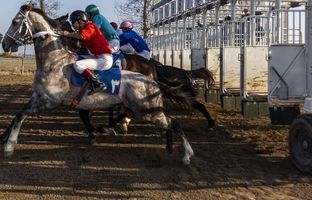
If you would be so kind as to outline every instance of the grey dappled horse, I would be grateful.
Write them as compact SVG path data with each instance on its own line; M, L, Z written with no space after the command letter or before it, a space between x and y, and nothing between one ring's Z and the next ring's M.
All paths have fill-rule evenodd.
M5 155L9 156L13 154L22 123L28 115L44 109L56 109L60 105L70 105L72 99L79 93L80 89L72 85L70 81L72 70L72 65L77 58L76 54L72 54L63 48L61 40L54 30L58 28L54 20L49 18L39 9L35 9L28 5L24 5L14 18L4 38L2 43L4 51L16 51L19 46L33 39L36 57L36 70L32 89L32 94L30 100L14 118L9 126L0 137L0 141L5 142L4 151ZM122 71L120 91L118 95L113 95L103 92L99 92L84 96L77 108L88 110L108 108L117 105L123 105L129 116L142 120L148 121L169 132L179 133L182 139L185 154L182 160L185 164L190 164L190 159L193 155L193 151L180 125L173 119L166 116L163 112L163 101L159 86L156 82L139 73L127 71ZM180 93L183 99L183 92L175 91Z
M208 128L214 128L215 123L204 105L195 99L197 94L193 85L192 80L195 78L206 80L209 86L213 85L214 82L212 73L206 68L202 68L190 71L170 66L164 65L157 61L151 58L149 61L137 55L124 54L125 60L124 65L126 70L142 73L143 74L158 82L173 85L167 81L170 80L177 80L176 82L181 85L181 89L190 94L192 94L187 97L189 102L189 108L193 108L201 112L205 117L208 123ZM90 116L89 112L84 110L80 109L79 114L85 126L89 136L91 142L95 141L95 138L92 131L97 130L92 125L90 120ZM64 38L63 42L64 46L70 50L79 54L81 52L85 52L85 47L83 49L78 39L73 38ZM55 19L60 23L62 29L70 32L74 31L71 25L67 20L68 14ZM112 107L109 111L109 127L113 127L127 115L121 114L117 118L113 118L113 110Z

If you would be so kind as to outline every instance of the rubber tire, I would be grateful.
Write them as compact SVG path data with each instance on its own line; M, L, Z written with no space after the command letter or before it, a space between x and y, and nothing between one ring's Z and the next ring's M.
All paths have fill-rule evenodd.
M289 129L289 135L288 139L289 151L290 157L292 162L295 166L298 169L302 172L312 174L312 115L301 115L292 122Z

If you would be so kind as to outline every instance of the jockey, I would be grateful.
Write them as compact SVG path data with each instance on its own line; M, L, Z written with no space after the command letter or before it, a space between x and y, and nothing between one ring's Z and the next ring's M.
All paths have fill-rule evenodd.
M106 70L111 68L113 61L111 49L107 41L97 26L92 22L88 20L87 14L84 11L79 10L72 12L70 16L70 20L74 28L80 32L72 32L64 31L64 37L72 37L80 40L86 47L89 51L91 55L86 55L82 56L86 59L78 60L74 65L74 69L80 74L84 75L88 80L92 80L94 84L102 90L106 90L106 87L91 70Z
M110 45L112 49L112 53L119 51L120 45L118 34L110 24L108 20L102 15L100 13L98 6L94 5L95 4L91 4L86 7L85 11L88 15L89 16L89 20L93 21L100 29L108 42Z
M110 23L117 33L120 35L122 32L118 27L118 24L115 22L110 22Z
M132 30L133 28L133 26L131 22L129 21L125 21L121 23L120 28L121 29L123 33L119 36L120 40L120 48L123 52L128 53L134 53L140 56L146 58L144 59L150 60L150 50L147 45L143 38L134 31Z
M116 30L118 29L118 24L115 22L110 22L111 26Z

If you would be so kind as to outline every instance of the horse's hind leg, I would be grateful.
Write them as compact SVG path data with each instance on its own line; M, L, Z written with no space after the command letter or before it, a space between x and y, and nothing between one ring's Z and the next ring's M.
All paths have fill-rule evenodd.
M129 116L125 113L123 113L119 114L115 119L113 116L113 108L110 108L109 111L109 128L112 128L116 126L117 124L118 123L124 120L124 118L128 117Z
M183 158L182 157L182 161L185 165L189 165L190 163L190 159L194 154L193 150L185 135L185 134L181 126L176 120L172 119L171 120L171 124L173 131L179 133L182 139L183 146L185 151L185 154Z
M114 114L113 111L113 107L111 108L109 108L109 121L108 125L110 129L115 127L117 124L121 122L124 133L127 134L128 128L128 126L131 120L126 113L123 113L119 114L115 119L113 115Z
M182 162L186 165L190 164L190 159L194 154L193 150L186 137L182 128L178 122L173 119L169 118L164 115L164 113L158 113L158 114L153 116L151 120L154 124L165 129L166 129L167 135L168 137L168 133L171 134L172 132L179 133L179 134L181 137L183 145L183 147L185 151L184 157L182 158ZM169 138L170 140L170 136L169 134ZM168 142L167 140L167 144L168 146Z
M208 126L209 128L213 128L215 124L214 120L211 117L205 106L203 104L196 100L194 100L192 104L193 108L194 108L201 112L205 117L208 122Z

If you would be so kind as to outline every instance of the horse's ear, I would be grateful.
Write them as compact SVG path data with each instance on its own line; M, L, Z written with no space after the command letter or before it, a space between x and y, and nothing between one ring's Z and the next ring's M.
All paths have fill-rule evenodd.
M69 14L67 13L68 14L59 17L55 19L54 20L58 21L62 26L65 22L66 24L66 20L68 19Z
M25 4L27 5L22 5L20 8L21 11L28 11L32 10L33 6L32 4Z
M68 18L69 14L68 13L65 15L60 17L59 19L63 21L64 24Z
M33 8L33 4L32 1L30 1L27 6L27 9L25 10L29 11Z

